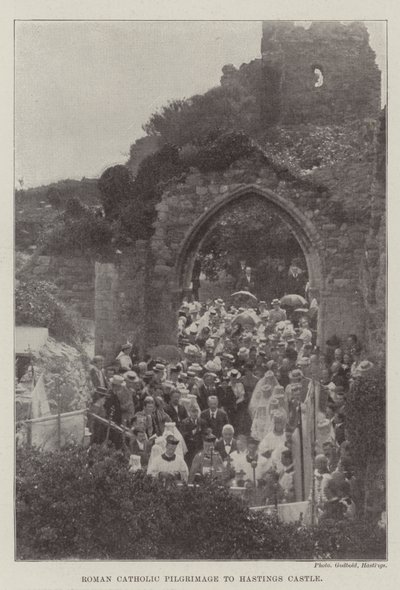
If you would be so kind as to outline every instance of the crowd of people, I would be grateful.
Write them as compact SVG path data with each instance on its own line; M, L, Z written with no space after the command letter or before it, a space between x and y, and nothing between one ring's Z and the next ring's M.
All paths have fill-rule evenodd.
M353 474L352 456L346 429L346 398L355 380L373 369L373 364L364 358L362 346L354 334L342 341L334 336L327 341L322 355L316 343L317 314L308 313L318 308L314 293L309 293L309 311L294 313L293 308L283 308L279 299L274 299L269 306L265 301L253 301L250 294L247 302L228 306L221 298L203 304L185 299L179 311L178 326L179 353L173 361L148 355L142 358L137 355L131 343L124 344L112 364L105 366L102 356L94 356L90 374L93 386L93 397L89 410L91 442L101 444L106 441L127 452L131 471L141 469L152 475L197 484L207 475L234 489L244 489L252 493L252 504L265 505L289 503L313 498L318 520L354 518L357 504L357 483ZM299 434L307 436L307 410L312 394L316 429L310 452L316 458L312 462L312 486L305 489L299 450Z

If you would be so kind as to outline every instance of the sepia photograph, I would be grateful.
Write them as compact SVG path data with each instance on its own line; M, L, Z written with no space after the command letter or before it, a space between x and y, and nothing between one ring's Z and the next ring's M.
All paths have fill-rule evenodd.
M14 451L15 562L84 561L282 560L378 562L387 560L386 352L387 302L386 174L387 168L387 20L16 20L14 24L14 361ZM209 582L206 571L196 579L170 582ZM85 587L96 582L93 568Z

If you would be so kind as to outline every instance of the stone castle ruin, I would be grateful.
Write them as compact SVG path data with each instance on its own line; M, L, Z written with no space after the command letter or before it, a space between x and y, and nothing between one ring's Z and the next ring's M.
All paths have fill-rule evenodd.
M306 28L284 21L263 22L261 58L238 69L228 65L223 68L222 85L245 84L249 70L256 89L250 97L249 124L256 131L251 135L255 153L239 159L224 170L203 173L194 167L182 177L172 179L164 186L150 240L136 240L116 261L94 263L94 304L96 351L111 359L122 340L131 339L146 349L159 344L176 344L176 317L182 298L189 291L195 256L210 230L229 209L249 198L267 202L289 227L303 250L311 287L320 295L318 342L322 349L328 337L355 333L371 348L383 355L385 344L385 121L380 105L381 79L365 26L359 23L317 22ZM142 151L146 153L145 139L140 144L130 164L136 171Z

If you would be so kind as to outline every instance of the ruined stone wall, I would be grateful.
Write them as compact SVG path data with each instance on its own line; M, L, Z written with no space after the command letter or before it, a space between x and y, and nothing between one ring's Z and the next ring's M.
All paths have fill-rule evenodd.
M376 165L379 154L375 142L380 104L380 73L363 24L314 23L307 29L285 22L268 22L263 24L262 59L237 71L231 67L223 69L222 85L242 83L247 74L259 110L251 115L259 128L252 137L258 147L253 157L235 163L223 172L200 173L194 167L187 175L164 186L162 198L156 207L157 215L152 238L145 244L136 243L130 255L124 253L122 260L109 267L97 267L96 292L103 293L96 302L103 317L107 312L111 318L97 340L96 348L110 351L117 341L130 335L140 341L145 349L157 344L174 344L176 340L176 312L182 297L189 288L195 254L208 231L227 207L251 194L268 200L273 208L289 224L305 255L312 286L318 289L320 302L319 343L321 347L331 335L344 336L352 331L370 348L384 345L383 299L385 283L385 193L383 186L384 167L379 171ZM323 85L316 86L315 67L323 74ZM113 301L106 305L107 296Z
M364 253L364 240L368 228L358 219L353 221L349 218L344 228L343 217L331 218L331 194L309 183L296 180L283 180L276 171L261 161L242 162L223 173L192 174L187 177L186 181L167 188L161 202L157 205L158 217L154 226L155 232L151 240L151 248L156 261L149 289L159 293L158 307L153 309L149 331L152 343L171 342L175 337L174 297L178 296L173 291L179 287L174 283L178 255L183 243L200 217L217 203L222 203L241 187L250 194L253 186L262 190L272 191L282 208L278 207L303 247L311 248L305 254L308 262L310 277L317 277L313 267L317 255L322 270L317 287L321 295L321 313L323 317L323 330L320 337L324 340L334 334L342 336L353 330L363 339L364 333L363 306L358 279L360 262ZM313 234L313 243L305 246L302 231L307 226ZM190 261L186 275L190 278ZM204 227L204 233L210 228Z
M149 251L149 243L139 239L115 261L106 263L96 262L95 269L96 280L95 285L95 353L104 355L108 361L112 361L124 342L131 341L140 352L144 352L147 339L146 332L147 316L146 297L147 289L146 284L148 272L152 268L148 261Z
M60 299L69 306L76 309L84 318L90 319L94 319L95 280L95 272L94 263L92 259L82 257L48 256L34 256L18 274L18 278L25 280L31 279L52 282L58 287Z
M343 24L336 22L316 22L306 29L291 22L279 21L268 21L263 23L262 55L264 83L264 97L262 106L265 124L299 124L309 122L320 124L341 123L349 119L359 119L378 116L380 108L380 72L375 62L375 54L369 45L368 32L364 24L360 23ZM323 76L323 84L319 87L314 86L317 80L314 68L320 69Z

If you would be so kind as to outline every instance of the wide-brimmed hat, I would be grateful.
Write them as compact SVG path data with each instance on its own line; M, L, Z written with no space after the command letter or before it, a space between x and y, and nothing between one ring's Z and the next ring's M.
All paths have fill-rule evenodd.
M165 365L164 365L160 363L155 363L157 364L153 367L153 371L161 372L165 370Z
M233 377L239 379L241 377L241 373L236 369L233 369L229 371L228 374L229 377Z
M186 355L189 354L197 354L198 352L198 348L194 345L189 345L185 347L184 352Z
M217 372L218 368L216 364L211 360L207 362L204 367L207 370L205 371L213 372L213 373Z
M217 378L217 377L216 373L208 371L209 372L207 372L203 375L203 379L205 379L207 377L211 377L215 379Z
M124 377L123 377L120 375L115 375L111 378L110 383L113 385L117 385L122 386L125 382Z
M364 375L373 369L374 365L373 363L367 360L363 360L365 361L360 362L357 368L356 367L357 372L361 375Z
M202 371L203 369L200 364L196 363L193 363L189 368L190 371L194 371L196 374Z
M136 372L134 371L129 371L124 374L124 376L125 380L132 383L136 383L140 381L140 380Z
M231 362L235 361L234 360L234 356L232 354L224 352L221 356L222 359L227 360Z
M276 298L271 301L271 305L278 304L280 304L280 300Z
M300 367L301 366L309 366L310 364L310 359L307 357L300 357L302 358L298 359L296 364Z

